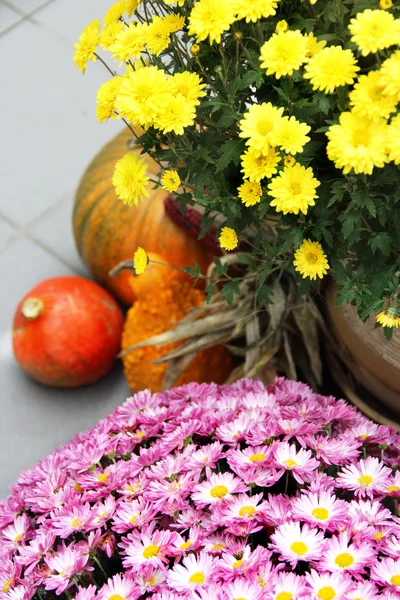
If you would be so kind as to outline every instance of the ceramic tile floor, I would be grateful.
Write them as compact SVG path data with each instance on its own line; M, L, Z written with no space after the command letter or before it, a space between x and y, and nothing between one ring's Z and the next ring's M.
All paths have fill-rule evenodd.
M97 384L76 390L55 390L35 384L20 371L13 358L11 347L11 326L14 310L21 297L42 279L56 275L75 274L88 275L74 247L70 221L74 192L84 168L101 146L115 134L121 125L115 123L99 125L95 117L95 99L97 87L108 78L100 64L91 64L83 77L72 63L73 45L85 25L94 18L103 16L111 0L0 0L0 60L1 78L0 111L2 115L2 141L0 153L0 274L1 289L0 332L0 454L2 458L0 470L0 498L5 497L9 486L23 469L30 468L41 458L72 437L77 432L91 427L126 398L129 392L118 365L106 378Z

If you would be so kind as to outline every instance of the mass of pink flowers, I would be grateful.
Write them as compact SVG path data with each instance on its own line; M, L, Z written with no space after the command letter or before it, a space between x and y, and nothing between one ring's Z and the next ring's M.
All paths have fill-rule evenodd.
M397 512L400 495L400 435L393 429L372 423L347 402L315 394L305 385L280 378L267 389L259 381L245 380L226 386L192 384L153 395L146 390L131 398L90 431L81 434L19 477L9 496L0 506L0 598L19 600L54 598L116 600L317 600L391 600L400 599L400 520Z

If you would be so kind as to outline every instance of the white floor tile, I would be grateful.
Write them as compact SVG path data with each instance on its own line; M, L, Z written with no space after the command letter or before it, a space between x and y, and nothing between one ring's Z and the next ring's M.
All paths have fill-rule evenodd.
M10 27L15 24L22 19L22 16L16 11L0 2L0 34Z
M0 39L0 66L3 84L0 99L0 113L8 116L2 120L2 136L7 142L0 151L0 196L3 200L2 211L20 226L25 225L68 193L73 193L86 166L100 147L121 129L121 124L115 121L100 125L95 118L96 92L100 84L109 78L102 64L90 63L85 77L76 69L72 62L73 46L50 31L44 25L40 27L26 20ZM67 2L61 2L61 6L66 4L69 12L77 14ZM9 58L9 48L13 48L13 60Z
M8 244L10 240L18 236L18 230L12 227L0 217L0 251Z
M8 4L12 6L22 13L28 14L36 10L45 4L47 0L7 0Z

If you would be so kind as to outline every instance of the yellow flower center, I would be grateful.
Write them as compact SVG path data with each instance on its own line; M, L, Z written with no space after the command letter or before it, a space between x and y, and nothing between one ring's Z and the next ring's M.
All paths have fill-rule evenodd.
M345 552L340 554L336 557L335 562L340 568L344 568L349 567L354 563L354 557L350 554Z
M318 255L312 252L307 252L306 257L308 263L316 263L318 260Z
M374 537L377 541L378 540L382 539L383 535L384 535L383 532L376 532L375 534L374 532Z
M312 516L320 520L326 520L329 516L329 512L326 508L320 507L316 507L312 512Z
M79 483L76 483L73 488L74 490L74 491L78 492L82 492L83 490L83 489L80 485Z
M261 577L260 576L257 578L257 582L259 586L263 589L266 585L266 581Z
M219 543L217 544L215 544L212 549L214 550L212 551L218 551L222 550L226 548L225 544Z
M299 541L300 542L295 542L290 546L291 550L297 554L297 555L302 556L306 554L308 550L308 549L307 545L303 542Z
M221 498L227 495L228 493L228 488L224 485L218 485L214 487L210 490L210 494L212 498Z
M276 600L291 600L293 596L293 594L289 592L281 592L276 596Z
M8 592L10 587L12 583L12 579L8 579L3 586L2 590L5 594L6 593Z
M126 600L125 598L117 594L114 594L107 599L109 600Z
M400 587L400 574L396 574L391 577L390 582L393 585L395 585Z
M240 559L238 560L234 563L233 563L232 567L235 569L240 567L243 563L243 561L244 560Z
M260 120L258 124L258 133L264 136L268 135L271 131L273 127L273 125L271 121L267 120Z
M71 526L75 529L81 529L83 524L81 519L80 518L76 518L71 522Z
M189 548L192 544L192 542L191 541L187 541L180 545L180 549L185 550Z
M256 512L256 509L252 506L243 506L239 511L239 515L243 517L251 518Z
M387 492L389 493L396 492L400 490L400 486L394 485L390 486L389 485Z
M261 453L255 453L250 456L249 461L253 463L254 462L260 462L264 460L265 458L265 454Z
M369 485L373 482L373 478L369 475L363 475L358 478L358 483L362 485L368 486Z
M16 543L20 541L22 537L22 534L17 534L13 541Z
M97 480L100 482L106 482L110 474L109 472L105 472L98 476Z
M234 598L234 600L247 600L245 598L241 597L237 598Z
M141 431L137 433L132 436L136 439L139 439L145 436L145 432L143 431Z
M130 524L133 525L134 525L139 515L134 515L134 517L133 515L129 521Z
M296 182L292 182L291 184L290 182L289 189L291 194L296 195L300 194L302 190L300 183Z
M368 434L363 434L360 436L362 440L364 440L370 437Z
M336 593L333 588L329 586L324 586L326 587L323 587L318 591L317 596L323 600L333 600L334 597L335 599Z
M352 137L353 145L357 147L360 146L369 146L371 142L371 137L370 133L367 128L363 129L359 129L355 130Z
M146 560L150 559L158 555L159 551L159 547L156 545L152 544L148 546L143 550L143 555Z
M296 461L291 459L287 459L285 462L288 468L288 469L292 469L293 467L297 466L297 462Z
M190 576L189 582L194 583L201 585L203 584L205 579L205 575L201 572L197 572Z

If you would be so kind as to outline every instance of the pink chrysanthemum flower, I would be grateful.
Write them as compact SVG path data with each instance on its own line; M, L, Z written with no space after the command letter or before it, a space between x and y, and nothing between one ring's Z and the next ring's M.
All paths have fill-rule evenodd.
M256 425L256 421L252 419L244 413L232 422L225 425L219 426L216 431L216 436L221 440L227 443L235 444L245 439L246 434Z
M194 452L190 455L185 463L185 468L193 470L201 469L205 467L215 468L216 462L224 455L222 443L216 441L215 443L205 446Z
M45 590L55 590L57 596L73 585L73 576L79 574L84 570L89 571L93 570L93 567L87 566L89 556L83 553L81 548L77 545L72 545L59 548L55 554L45 557L45 562L50 569L50 573L46 579L45 586Z
M213 473L207 481L197 485L191 495L192 499L200 506L212 505L219 502L230 499L234 493L244 492L248 490L248 487L239 479L235 477L230 473L225 473L219 474Z
M81 531L87 531L94 527L94 518L91 511L91 507L89 503L79 504L81 503L76 503L70 506L64 507L51 513L51 530L63 539L64 539L73 533Z
M74 598L74 600L92 600L96 597L97 587L93 585L89 585L87 588L83 588L79 586L78 587L78 591Z
M386 496L390 496L396 498L400 498L400 471L396 471L393 475L388 476L384 481L377 485L377 491L379 495Z
M132 500L131 502L120 502L120 503L113 517L113 529L118 533L124 533L136 527L140 527L151 522L151 521L157 513L157 510L148 503L141 499L140 501L136 500Z
M335 599L348 598L348 594L355 584L349 575L337 571L330 573L320 573L315 570L313 570L305 575L308 587L307 592L312 593L312 597L321 600L331 600Z
M314 450L317 459L321 460L328 465L332 464L339 465L347 464L349 460L355 460L360 454L361 442L343 435L333 439L322 435L318 435L314 436L305 436L304 441L308 447Z
M26 514L20 515L22 516L17 516L12 524L2 530L0 540L2 539L4 544L8 546L16 547L24 544L29 534L30 526L30 522Z
M371 545L367 543L361 543L357 545L351 543L347 532L343 532L338 536L327 540L320 560L317 564L319 569L331 572L336 571L355 573L362 574L365 567L371 567L375 558L375 554Z
M292 503L292 517L297 520L302 520L326 530L330 531L334 531L345 525L347 520L348 504L341 500L336 498L334 494L326 491L321 491L319 494L313 493L302 494L299 498L294 499Z
M299 561L307 561L305 562L317 561L321 559L324 539L324 535L316 529L311 529L305 524L301 529L300 523L288 521L277 528L271 537L271 541L270 548L279 553L283 559L288 561L294 569Z
M264 446L250 446L241 450L237 449L228 450L227 457L228 464L234 469L241 467L254 468L260 466L264 467L268 465L272 452L272 447L263 445Z
M139 588L140 594L144 595L147 593L156 591L158 587L162 585L166 580L166 574L163 570L154 568L150 566L145 566L139 574L135 574L135 580Z
M392 514L388 509L383 507L381 503L377 501L363 500L351 501L348 505L348 515L353 525L362 522L375 526L383 525L387 525L392 518Z
M302 449L298 450L294 444L289 445L287 442L278 443L274 448L274 459L277 467L291 472L298 483L304 483L304 481L309 479L310 475L317 469L320 463L312 457L311 451Z
M374 565L371 570L371 579L376 582L390 589L394 592L400 593L400 557L396 560L389 558L384 558Z
M99 590L98 595L99 600L136 600L139 596L140 590L133 579L119 574L116 574L113 578L108 580L106 584Z
M196 588L198 586L206 586L212 576L215 566L215 559L204 552L202 552L196 557L195 555L191 554L183 558L182 564L176 565L173 569L169 571L167 578L168 584L174 589L181 591L191 590Z
M234 498L225 505L221 507L220 514L222 523L228 523L232 520L249 520L254 519L258 516L262 515L262 511L267 510L269 506L267 502L263 501L263 495L259 494L252 496L245 494L240 494ZM219 520L219 514L216 519Z
M283 572L279 572L274 575L270 581L270 585L272 589L271 594L271 600L288 600L289 598L295 600L304 596L306 589L306 583L304 578L293 573Z
M224 590L226 600L238 600L239 598L242 600L262 600L264 592L259 586L252 583L245 579L237 579L228 584Z
M382 597L378 591L377 587L373 583L364 581L355 584L350 591L347 592L346 596L346 600L378 600Z
M357 496L366 496L373 497L374 492L376 493L388 478L391 474L391 470L387 467L378 459L374 457L370 457L360 460L357 464L353 464L347 467L343 468L336 479L337 485L345 489L353 490Z
M175 538L176 534L168 530L162 531L154 530L154 522L150 527L142 531L136 531L128 535L126 539L121 544L125 551L126 556L123 560L124 567L129 567L138 568L145 565L162 568L163 564L168 562L166 554L172 545Z

